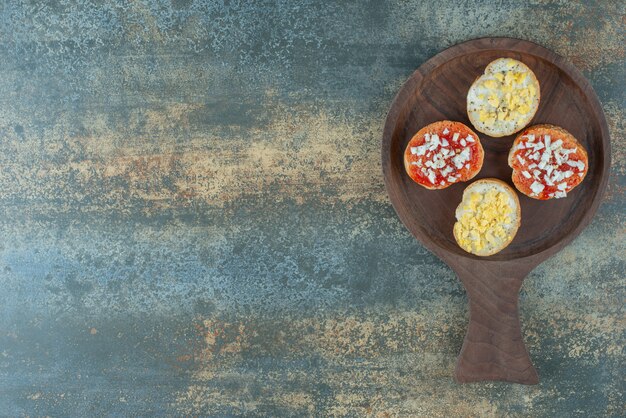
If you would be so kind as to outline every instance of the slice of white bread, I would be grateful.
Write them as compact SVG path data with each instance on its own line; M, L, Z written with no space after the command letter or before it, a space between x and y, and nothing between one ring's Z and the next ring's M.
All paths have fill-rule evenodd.
M532 70L522 62L509 58L500 58L491 62L485 69L484 74L478 77L471 86L467 95L467 112L470 120L476 130L493 137L500 137L510 135L520 130L530 123L538 108L540 100L540 88L538 80Z
M455 238L460 247L467 252L480 256L487 256L495 254L508 246L515 236L521 221L521 210L519 201L515 190L501 180L490 178L479 180L468 186L464 191L462 200L456 210L456 217L457 221L454 225L453 232Z
M520 192L534 199L543 200L566 197L568 193L582 182L588 171L589 165L587 152L582 144L569 132L561 127L548 124L541 124L525 128L516 138L509 152L508 161L509 166L513 169L512 178L513 183Z
M404 168L413 181L430 190L443 189L457 182L465 182L476 176L482 168L484 157L484 150L476 133L463 123L446 120L430 123L418 131L411 139L407 145L404 154ZM439 159L439 168L432 164ZM421 153L418 148L422 148ZM432 175L432 179L427 176Z

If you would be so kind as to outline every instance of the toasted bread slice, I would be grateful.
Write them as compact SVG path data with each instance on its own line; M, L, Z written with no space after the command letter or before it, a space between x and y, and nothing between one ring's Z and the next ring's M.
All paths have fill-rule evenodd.
M443 189L455 183L467 181L475 176L481 169L484 157L484 151L477 134L464 124L452 121L439 121L428 125L419 130L408 143L404 153L404 164L407 174L417 183L429 189Z
M456 217L457 221L454 225L453 232L455 238L460 247L467 252L480 256L487 256L495 254L508 246L515 236L520 225L521 219L521 210L519 200L514 189L501 180L489 178L479 180L469 185L464 191L462 200L456 210Z
M561 127L546 124L542 124L526 128L517 136L509 153L508 163L513 169L512 180L516 188L525 195L540 200L566 197L568 193L582 182L588 170L588 156L586 150L573 135Z
M517 132L530 123L538 108L540 100L540 88L538 80L532 70L522 62L509 58L499 58L487 65L483 74L474 81L467 94L467 112L470 120L476 130L494 137L502 137Z

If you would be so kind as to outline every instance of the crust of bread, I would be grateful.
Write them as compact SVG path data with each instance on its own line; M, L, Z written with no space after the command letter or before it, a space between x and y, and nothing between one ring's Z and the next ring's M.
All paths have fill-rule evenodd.
M530 123L538 110L541 99L540 84L533 71L523 63L516 60L519 66L523 67L527 73L531 78L531 83L536 87L536 93L534 98L533 98L531 111L527 114L525 118L520 120L520 123L515 125L512 130L483 129L482 125L486 125L482 122L479 119L478 111L471 111L469 102L470 92L478 88L479 81L485 76L494 73L494 67L501 58L498 58L487 65L483 74L477 77L471 85L467 95L467 111L468 117L474 128L481 133L494 137L501 137L511 135L521 130Z
M405 156L404 160L404 164L405 170L411 179L416 183L425 188L429 190L440 190L444 188L446 187L434 187L421 182L416 181L413 177L409 175L409 166L410 168L409 162Z
M470 180L476 176L481 170L484 160L484 150L479 137L471 128L464 124L456 121L442 120L443 121L434 122L423 127L413 136L407 145L407 149L409 147L413 138L423 136L428 131L442 132L446 128L453 132L459 131L458 126L468 130L468 131L476 140L476 142L480 151L477 166L470 166L471 171L468 177L458 182L465 182ZM406 147L403 156L404 167L407 174L414 181L418 184L430 190L440 190L457 183L448 184L447 181L445 186L435 185L427 185L417 181L410 175L410 162L407 158Z
M514 141L508 155L508 165L513 168L514 151L523 136L530 134L538 136L547 134L562 139L564 144L568 144L575 145L579 153L584 155L585 165L584 175L578 184L581 184L589 169L588 159L588 155L585 149L579 141L569 132L563 128L555 125L547 124L538 124L527 128L520 132ZM548 200L546 199L537 199L537 197L532 195L532 191L526 181L522 180L519 171L514 169L512 175L512 181L518 191L531 198L539 200ZM572 190L578 186L577 184Z
M499 179L493 178L486 178L474 182L471 184L464 190L462 200L459 205L459 207L463 204L474 187L481 185L495 185L500 189L507 192L515 203L515 223L513 228L506 238L499 246L492 249L482 251L478 253L471 253L481 257L493 255L501 251L509 245L516 235L521 223L521 208L519 199L514 189L505 182ZM457 234L457 229L453 228L454 237L458 245L460 238Z
M410 178L416 183L425 188L431 190L439 190L443 188L441 187L433 187L424 183L416 181L416 179L411 176L410 173L410 162L406 157L406 153L405 151L403 158L405 171ZM418 134L423 131L422 130L418 131ZM408 144L407 147L409 146Z

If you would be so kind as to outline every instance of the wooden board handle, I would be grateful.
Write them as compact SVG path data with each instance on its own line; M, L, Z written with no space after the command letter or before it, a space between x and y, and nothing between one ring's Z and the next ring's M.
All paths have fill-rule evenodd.
M524 384L538 384L538 377L522 339L518 310L518 297L523 278L503 277L488 271L482 271L482 275L465 271L460 277L468 293L470 318L468 329L458 359L455 372L455 379L461 383L498 380Z

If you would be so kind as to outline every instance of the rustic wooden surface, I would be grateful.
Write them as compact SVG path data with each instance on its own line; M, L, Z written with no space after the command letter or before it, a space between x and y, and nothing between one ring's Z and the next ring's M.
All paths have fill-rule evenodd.
M385 122L381 151L382 169L389 198L404 225L420 242L437 255L458 274L468 292L470 307L470 321L455 370L455 377L462 382L497 380L536 385L538 378L522 340L519 320L517 299L523 280L532 269L566 246L590 223L605 193L610 165L610 142L607 124L600 103L588 82L570 62L537 44L519 39L488 37L460 43L441 52L420 66L402 86L392 103ZM539 81L543 98L539 110L529 124L548 123L563 127L576 136L587 151L590 169L584 181L564 199L540 201L518 193L522 216L520 229L510 244L497 254L489 257L477 257L462 250L457 244L453 235L456 209L468 184L478 179L497 178L508 183L515 191L507 159L516 135L494 138L481 134L478 139L485 152L480 171L472 181L459 183L440 190L430 190L415 183L406 173L405 150L416 131L441 119L451 119L469 125L465 92L491 61L503 57L519 59L531 68Z
M304 1L188 1L68 2L5 2L0 8L0 168L0 415L9 416L290 416L620 416L624 409L625 188L625 5L613 2L386 1L321 3ZM419 65L448 46L480 36L512 36L536 41L571 60L591 82L605 109L613 142L613 164L608 191L594 221L571 245L532 271L521 288L520 314L525 341L542 380L537 386L485 383L457 385L452 377L468 318L466 294L455 274L411 236L399 221L384 192L379 149L386 112L398 88Z

